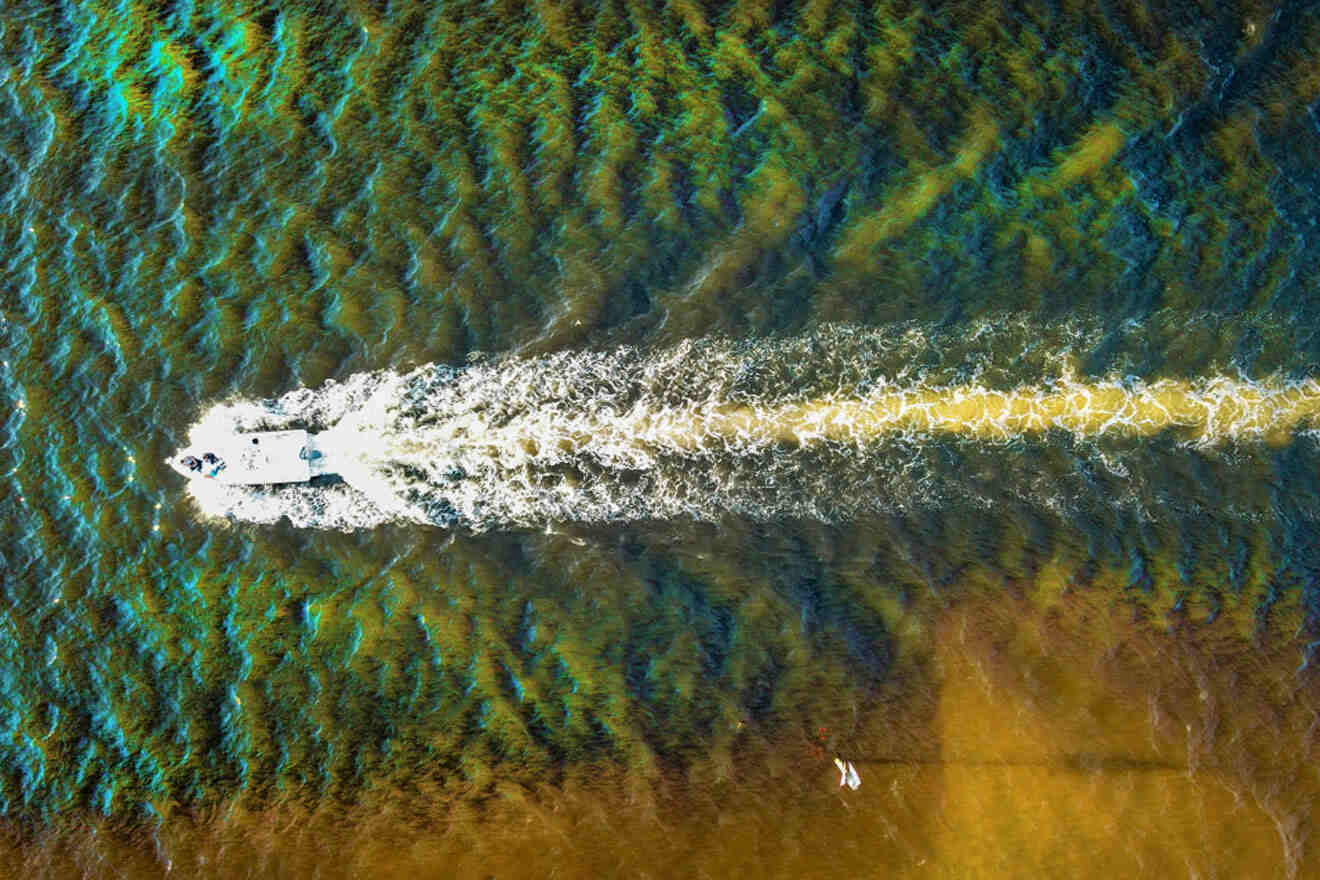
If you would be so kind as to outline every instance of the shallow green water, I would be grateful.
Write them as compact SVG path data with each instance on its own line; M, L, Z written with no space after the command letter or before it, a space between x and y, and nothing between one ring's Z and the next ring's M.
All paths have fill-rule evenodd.
M1196 625L1226 613L1243 634L1296 640L1306 687L1319 610L1317 442L1306 423L1275 444L1251 439L1196 447L1175 429L1149 437L1097 437L1054 431L997 444L953 435L880 440L862 457L831 446L793 460L793 507L716 505L702 515L554 516L477 532L397 522L354 532L206 520L164 460L208 407L230 398L261 399L367 372L582 351L662 353L689 339L761 347L729 392L806 399L910 366L928 384L1013 387L1071 373L1085 381L1238 378L1286 384L1314 377L1320 356L1316 214L1320 208L1320 17L1312 4L1108 6L1072 15L1047 4L1000 7L890 3L52 3L17 0L0 11L0 474L0 813L38 835L100 818L130 829L170 827L218 804L353 803L454 779L480 794L505 781L547 784L597 762L639 774L731 761L749 731L767 740L826 725L859 737L924 658L933 634L904 635L907 617L982 590L1029 591L1048 566L1164 622ZM922 338L888 353L840 343L823 325ZM709 466L712 481L753 481L765 462L733 455ZM888 494L902 503L836 504Z

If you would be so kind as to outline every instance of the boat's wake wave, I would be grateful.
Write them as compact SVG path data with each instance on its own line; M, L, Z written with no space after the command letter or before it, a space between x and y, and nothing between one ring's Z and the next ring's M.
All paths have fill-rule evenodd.
M764 519L798 517L830 521L957 500L988 506L1013 499L1055 508L1094 488L1097 468L1123 485L1129 463L1149 454L1149 437L1193 451L1286 442L1320 414L1320 385L1313 380L1279 382L1223 377L1195 380L1072 379L1068 335L1042 346L1038 331L1023 326L942 339L909 327L881 331L828 328L800 338L743 343L704 340L649 354L631 349L480 361L459 368L431 365L402 374L362 374L315 391L301 389L269 403L236 402L215 408L204 420L205 431L307 427L318 435L344 482L273 489L197 485L195 491L205 512L264 523L288 517L295 525L353 529L399 520L480 529L513 525L741 516ZM1120 496L1143 505L1141 488L1124 484Z

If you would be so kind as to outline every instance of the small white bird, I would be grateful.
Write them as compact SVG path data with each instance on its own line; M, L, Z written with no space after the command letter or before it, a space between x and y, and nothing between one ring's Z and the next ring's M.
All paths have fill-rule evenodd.
M860 787L861 783L860 777L856 770L855 766L850 762L846 762L838 757L834 757L834 763L841 773L840 786L847 786L850 790L855 790Z

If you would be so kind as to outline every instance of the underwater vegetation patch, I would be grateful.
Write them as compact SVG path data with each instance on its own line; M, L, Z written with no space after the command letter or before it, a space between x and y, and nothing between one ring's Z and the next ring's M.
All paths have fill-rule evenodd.
M1157 475L1130 505L1091 503L1124 482L1095 446L1056 434L996 452L953 440L893 452L972 485L1063 471L1083 501L1051 507L1029 492L990 518L976 504L869 515L846 527L809 520L644 523L486 534L389 527L351 535L198 523L163 459L199 410L219 398L269 396L366 371L480 361L480 351L539 353L630 344L652 352L706 334L752 341L834 323L937 326L951 336L1019 312L1050 328L1077 319L1099 328L1071 351L1082 377L1197 378L1212 366L1253 379L1311 377L1320 352L1318 276L1320 21L1312 4L1122 3L720 2L65 2L11 0L0 16L0 395L0 574L0 814L36 821L87 814L144 825L230 803L353 801L367 789L455 780L486 794L503 778L554 779L597 763L728 779L743 743L808 728L860 726L930 654L928 613L976 591L1100 589L1159 629L1229 620L1243 641L1317 629L1315 437L1203 456L1166 434L1125 448L1138 475Z

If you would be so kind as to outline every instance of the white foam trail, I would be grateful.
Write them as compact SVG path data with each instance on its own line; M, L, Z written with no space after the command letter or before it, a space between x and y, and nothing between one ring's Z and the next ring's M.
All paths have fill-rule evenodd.
M314 391L302 388L270 403L235 401L207 412L199 428L207 432L302 426L321 433L320 442L340 468L344 484L263 489L194 484L203 512L263 523L288 517L295 525L355 529L397 520L472 528L685 517L711 520L730 513L762 518L805 517L828 520L938 501L948 481L919 451L943 437L981 444L1009 444L1054 431L1089 442L1173 431L1183 445L1206 449L1225 444L1285 442L1320 418L1320 385L1315 381L1258 381L1222 376L1191 380L1078 380L1066 348L1036 348L1033 362L1012 332L963 334L960 349L916 327L877 331L828 328L806 337L750 343L704 340L649 354L630 349L476 361L465 367L426 366L404 374L362 374ZM1004 363L1034 379L1010 385ZM1104 466L1125 477L1124 464L1105 455ZM1005 344L1014 357L996 354L992 344Z

